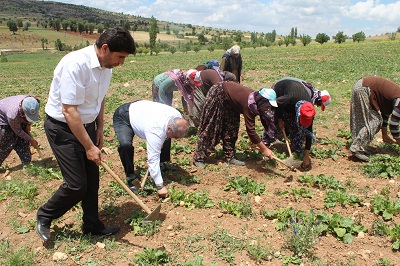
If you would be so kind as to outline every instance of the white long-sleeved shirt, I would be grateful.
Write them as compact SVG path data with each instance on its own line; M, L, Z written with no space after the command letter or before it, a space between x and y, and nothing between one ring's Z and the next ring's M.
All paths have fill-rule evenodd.
M167 127L170 120L174 118L181 118L182 116L180 112L174 108L170 106L156 102L141 100L131 104L129 108L129 113L130 123L135 134L142 139L146 141L147 149L149 171L151 176L156 184L159 184L163 182L160 167L160 155L163 144L167 137Z

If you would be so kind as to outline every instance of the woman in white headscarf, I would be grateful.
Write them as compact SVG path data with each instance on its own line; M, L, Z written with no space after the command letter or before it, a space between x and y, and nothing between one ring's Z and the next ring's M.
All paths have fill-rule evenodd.
M242 58L240 52L240 48L238 45L234 45L223 54L221 62L220 67L221 72L228 71L232 73L236 76L236 80L239 84L241 79L242 65Z

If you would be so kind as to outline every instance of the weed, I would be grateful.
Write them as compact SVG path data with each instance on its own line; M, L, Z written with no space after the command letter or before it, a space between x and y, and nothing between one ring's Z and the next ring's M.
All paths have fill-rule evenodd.
M390 262L390 260L385 258L381 258L374 264L372 265L375 266L390 266L394 265Z
M140 266L151 266L168 265L172 265L172 260L166 250L162 249L155 249L147 247L145 247L142 253L136 254L135 257L135 265Z
M203 259L203 257L197 254L196 255L195 253L194 258L191 262L190 260L185 262L183 265L184 266L204 266ZM212 263L211 261L210 266L216 266L219 264L217 264L213 262Z
M221 200L219 206L227 212L227 213L232 214L238 217L249 217L252 215L252 211L249 197L247 196L242 196L242 199L240 203L233 203L235 202Z
M11 266L22 265L26 266L35 265L34 259L34 255L27 246L20 249L15 250L11 249L9 242L7 238L2 238L0 244L0 264L4 266Z
M311 248L317 244L319 236L326 230L326 226L319 221L316 216L314 211L310 211L308 215L305 219L291 219L289 224L284 228L285 241L283 247L288 249L293 252L293 255L298 258L302 258L304 256L309 257L312 255Z
M133 232L136 235L140 235L151 236L159 232L159 227L162 223L162 222L158 220L154 222L148 221L144 222L144 218L147 217L147 214L142 212L134 211L133 211L130 217L125 220L124 223L129 225L132 226Z
M262 245L260 239L260 237L258 237L257 240L257 244L255 245L248 245L246 248L247 252L249 253L250 257L258 263L260 263L264 260L265 261L273 254L272 249L269 245Z
M225 261L231 265L236 265L234 258L235 256L235 252L239 252L243 250L248 246L247 239L243 239L236 237L232 235L225 229L219 229L214 232L209 234L207 237L214 245L216 251L215 256Z
M9 181L3 180L0 181L0 201L6 199L10 196L14 197L18 197L22 199L30 200L34 200L37 194L38 189L37 184L29 180L26 180L22 182L16 179L13 179Z
M54 179L61 180L62 180L62 175L60 170L56 168L46 167L44 167L38 164L32 163L25 165L24 168L30 175L41 178L44 181L49 181Z

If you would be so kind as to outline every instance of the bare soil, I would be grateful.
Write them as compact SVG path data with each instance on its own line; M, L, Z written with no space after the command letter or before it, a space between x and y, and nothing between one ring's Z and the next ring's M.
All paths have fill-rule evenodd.
M214 207L207 209L197 209L189 210L182 206L175 206L169 201L162 203L160 218L162 224L158 233L149 237L135 235L131 226L124 223L133 210L141 210L140 206L127 194L116 199L115 205L119 207L119 213L111 217L100 206L100 217L106 224L121 226L121 231L113 238L117 246L96 247L96 242L105 242L105 238L93 237L93 244L83 250L79 249L80 218L81 212L79 207L72 209L51 225L63 228L69 227L79 233L76 237L68 241L58 241L55 246L44 246L34 229L37 209L29 209L26 202L18 205L15 198L10 196L0 202L0 239L8 239L11 248L15 250L26 247L34 253L36 265L89 265L90 259L95 260L98 265L134 265L133 260L136 254L143 252L144 247L161 248L178 257L178 262L192 261L194 252L203 256L204 266L216 261L219 265L230 265L225 261L216 257L216 250L209 240L200 241L204 248L192 252L189 238L198 235L204 235L215 232L219 229L225 229L233 236L243 239L257 239L260 235L262 243L267 243L276 255L263 262L264 265L283 265L283 254L291 255L289 251L282 248L285 239L283 233L276 230L273 221L265 219L260 213L261 209L272 210L291 207L297 210L320 210L330 214L337 212L344 217L350 216L356 219L360 218L363 225L370 229L373 223L378 217L372 213L367 204L352 206L339 206L329 209L323 207L325 191L310 187L313 199L300 198L297 202L292 195L280 196L276 192L289 191L293 188L305 187L298 180L298 176L306 174L300 171L294 172L279 164L275 166L260 159L245 158L246 166L240 167L227 164L222 157L213 155L208 161L205 169L198 169L193 165L183 166L176 163L178 158L189 156L192 160L192 154L188 155L181 153L171 159L174 170L164 173L164 179L167 185L184 190L188 193L205 190L209 192L209 198L218 203ZM350 262L360 265L373 265L380 258L389 259L393 265L400 265L399 254L392 251L390 242L387 237L374 236L369 232L356 236L352 244L345 244L331 235L322 236L314 249L316 257L330 265L345 265ZM337 160L312 158L313 167L306 175L332 175L343 183L367 203L383 189L389 189L391 199L399 197L400 186L397 178L392 180L376 178L372 179L364 175L360 169L363 163L355 161L344 146L341 151L345 156L339 156ZM240 202L241 198L236 191L224 191L230 177L247 176L259 183L265 182L268 193L261 196L261 200L251 197L251 205L254 216L250 218L241 218L228 214L217 206L220 200ZM4 162L9 168L7 172L0 173L1 178L8 180L17 179L26 179L35 180L39 187L37 198L37 206L43 205L60 184L61 180L55 180L45 183L30 175L21 166L17 155L13 152ZM318 109L318 115L331 118L328 123L319 122L316 126L318 139L337 138L337 129L345 129L349 126L336 116L335 110L329 108L323 113ZM112 154L104 155L105 161L111 165L113 171L123 178L123 169L116 151L117 145L113 133L105 138L111 145ZM106 193L110 188L109 183L114 179L103 171L100 187L99 205L104 206L109 200ZM43 158L52 158L53 155L41 127L35 127L34 132L38 135L37 140L42 145ZM236 253L234 265L256 265L246 251ZM140 167L145 167L146 150L135 148L135 161ZM141 199L153 211L161 202L155 194ZM40 160L37 152L33 150L33 163L53 167L57 166L54 158L45 164ZM28 233L18 233L13 225L18 220L24 225L31 225ZM58 251L67 253L67 259L58 262L53 261L53 254ZM193 175L200 179L200 183L183 184L182 178ZM375 148L380 141L379 136L371 147L372 153L388 152ZM172 142L194 146L186 138ZM327 149L328 147L317 142L312 149ZM400 218L395 216L392 222L399 224ZM278 145L277 148L284 151L286 145ZM137 148L140 140L135 139L134 143ZM249 72L245 76L250 77L256 73ZM111 116L107 115L104 119L111 121ZM344 104L343 108L350 109Z

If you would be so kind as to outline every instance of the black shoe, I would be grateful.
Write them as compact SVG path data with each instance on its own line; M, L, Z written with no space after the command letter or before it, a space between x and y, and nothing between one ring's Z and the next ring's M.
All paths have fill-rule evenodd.
M134 179L127 182L127 183L130 190L134 193L136 193L141 186L141 185L138 179Z
M353 153L353 156L360 160L364 162L369 162L369 158L365 155L357 152L358 153Z
M49 241L50 239L50 223L48 223L41 221L37 218L37 220L36 231L40 238L45 242Z
M100 230L92 229L83 229L83 234L99 235L103 236L107 236L112 235L117 233L120 229L119 227L106 227Z
M228 164L231 164L239 166L244 166L245 164L245 162L237 160L238 159L233 158L229 160L228 159Z

